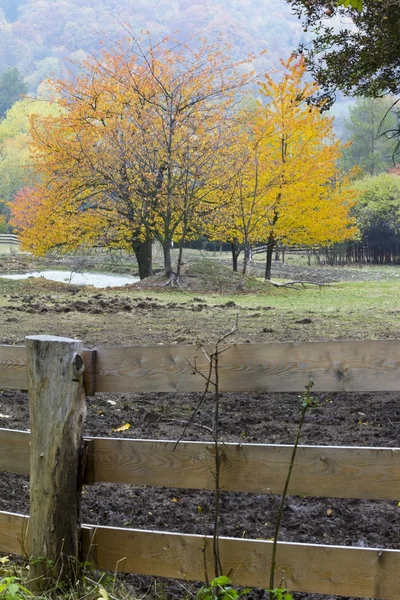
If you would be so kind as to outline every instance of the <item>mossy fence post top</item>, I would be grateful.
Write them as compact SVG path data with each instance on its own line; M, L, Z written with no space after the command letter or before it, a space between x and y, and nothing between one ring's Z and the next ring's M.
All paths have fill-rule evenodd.
M83 445L82 431L86 413L86 402L83 385L84 362L82 357L83 341L54 336L38 335L26 337L30 420L31 425L30 480L30 553L33 558L30 571L31 587L36 591L42 591L55 580L73 582L79 577L80 486L80 460Z

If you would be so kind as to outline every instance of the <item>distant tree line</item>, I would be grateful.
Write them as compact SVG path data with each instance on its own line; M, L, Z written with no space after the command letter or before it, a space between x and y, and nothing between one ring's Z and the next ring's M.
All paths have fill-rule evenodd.
M360 194L358 201L352 210L359 229L359 234L356 239L340 244L336 244L323 250L322 254L328 264L364 263L371 264L400 264L400 175L385 173L374 177L368 176L354 183L354 186Z

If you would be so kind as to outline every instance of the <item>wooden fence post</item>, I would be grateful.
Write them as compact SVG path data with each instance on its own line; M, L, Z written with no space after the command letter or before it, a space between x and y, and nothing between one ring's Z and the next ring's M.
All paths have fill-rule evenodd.
M82 357L82 341L67 338L40 335L27 337L27 357L29 384L29 404L31 433L30 472L30 517L29 530L31 562L30 567L30 586L35 591L42 591L55 582L74 582L80 577L79 560L80 524L80 466L83 446L82 431L86 413L86 404L83 383L84 363Z

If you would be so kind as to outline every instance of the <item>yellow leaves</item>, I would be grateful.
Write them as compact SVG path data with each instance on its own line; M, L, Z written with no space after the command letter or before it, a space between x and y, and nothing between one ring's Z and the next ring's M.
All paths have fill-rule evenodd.
M38 210L31 210L28 196L22 197L14 213L14 222L19 228L24 246L39 255L55 246L67 250L96 243L125 247L144 235L167 238L197 235L210 208L209 195L225 172L220 163L234 137L233 114L240 88L252 77L229 62L226 48L202 42L197 50L178 44L171 48L166 39L155 45L147 38L139 42L131 53L132 44L118 43L113 53L104 52L100 60L87 60L81 75L74 80L54 82L58 97L59 114L31 119L32 155L38 183L35 191Z
M266 100L265 104L260 102L250 111L239 119L242 125L235 137L235 143L230 149L231 167L226 171L232 174L222 190L215 192L221 206L215 214L207 232L212 239L221 239L231 242L250 244L267 241L269 236L290 243L313 244L318 243L329 244L355 236L354 220L349 217L349 212L354 200L346 180L338 181L337 163L342 146L335 138L332 127L332 120L321 114L318 108L307 105L307 100L317 89L316 85L302 81L306 70L304 60L291 57L286 63L281 61L286 71L278 82L267 75L260 89Z
M275 239L284 239L292 243L323 243L327 244L351 237L354 233L349 215L351 204L351 198L344 182L339 187L337 183L337 162L341 152L341 144L335 138L332 128L332 120L322 115L317 107L309 106L306 101L316 92L316 85L302 82L306 67L303 59L296 61L293 57L286 63L282 63L287 71L278 83L267 75L265 83L261 84L261 92L271 101L260 109L260 115L254 129L261 140L264 131L273 132L267 143L263 143L260 156L263 166L261 177L271 181L275 176L275 185L271 186L270 202L273 218L268 224Z
M121 432L126 431L131 428L131 424L127 423L124 424L117 428L113 429L113 432Z
M113 54L105 52L99 62L87 60L83 75L74 80L54 84L60 94L57 111L45 117L32 117L32 158L38 183L35 190L25 190L17 197L13 206L13 224L18 227L23 247L37 254L43 254L55 246L62 251L97 244L127 248L136 240L154 236L164 240L194 237L204 230L211 238L250 244L266 241L270 236L296 243L331 243L354 235L354 226L348 215L353 200L345 181L338 185L336 164L341 152L340 143L333 138L332 121L306 102L316 90L315 84L303 81L306 67L303 59L283 62L285 73L278 82L267 75L259 87L266 103L253 101L249 110L237 109L237 92L250 76L231 68L223 50L205 43L194 51L183 46L170 48L166 42L153 45L147 40L147 50L128 53L123 43L118 44Z

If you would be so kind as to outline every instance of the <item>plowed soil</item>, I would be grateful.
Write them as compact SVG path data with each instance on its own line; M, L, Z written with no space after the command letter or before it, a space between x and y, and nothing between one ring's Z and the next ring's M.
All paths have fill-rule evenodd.
M213 496L211 492L103 484L85 487L83 498L83 519L86 523L201 534L212 533ZM387 547L400 549L400 511L397 502L288 497L280 537L286 541L369 547ZM303 431L302 442L306 444L377 446L399 447L400 405L397 394L343 394L321 395L319 407L309 414ZM117 436L154 439L178 439L184 424L199 401L199 395L139 394L100 394L88 400L88 414L84 434L95 436ZM227 441L278 443L292 443L299 415L299 398L292 394L222 394L222 438ZM278 501L275 495L223 493L221 516L221 536L268 539L272 537ZM0 480L0 510L27 513L29 508L29 489L26 477L3 474ZM29 420L26 394L4 390L0 395L0 413L8 416L0 421L1 426L16 429L28 429ZM211 399L204 406L194 424L185 435L186 440L207 440L211 437L202 426L210 426ZM182 586L175 581L159 580L155 589L164 593L166 598L184 598L193 585ZM142 596L149 587L154 585L150 578L129 575L124 578ZM311 600L334 598L307 594L295 594L295 598ZM127 432L113 433L122 423L131 423L131 428ZM254 590L249 598L268 598L263 590Z

